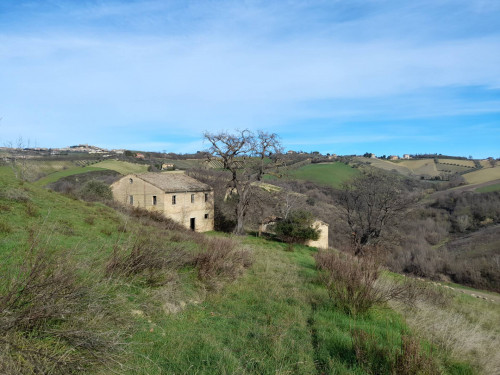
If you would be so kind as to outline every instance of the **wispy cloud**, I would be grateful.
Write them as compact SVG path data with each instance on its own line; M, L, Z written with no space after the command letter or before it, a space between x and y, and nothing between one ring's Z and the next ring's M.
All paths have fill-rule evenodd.
M34 133L44 143L73 143L93 133L102 142L113 145L113 134L120 133L120 144L159 146L174 136L200 137L201 131L240 127L263 128L280 131L291 125L307 142L307 121L313 128L319 121L330 120L332 127L363 120L356 131L384 119L428 119L452 115L456 120L455 127L468 126L460 117L487 113L500 115L500 25L500 7L496 1L424 0L410 2L390 1L319 1L304 2L162 1L151 0L90 2L56 1L11 1L0 5L0 114L4 119L1 130L5 138ZM186 140L182 148L197 147ZM374 144L383 139L369 137ZM470 87L481 90L459 90Z

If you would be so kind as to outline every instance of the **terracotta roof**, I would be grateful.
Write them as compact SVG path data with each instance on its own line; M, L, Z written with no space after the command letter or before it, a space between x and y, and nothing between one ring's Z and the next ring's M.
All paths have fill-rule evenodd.
M165 192L184 192L188 191L192 192L207 191L213 190L210 186L186 175L182 173L152 173L136 174L137 177L161 189Z

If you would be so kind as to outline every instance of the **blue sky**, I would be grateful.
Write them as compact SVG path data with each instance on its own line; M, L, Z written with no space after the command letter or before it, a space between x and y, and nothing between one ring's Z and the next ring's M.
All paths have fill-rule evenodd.
M124 148L156 151L191 152L206 148L201 135L204 130L261 129L278 133L287 149L349 154L372 152L377 154L438 153L478 157L500 157L500 0L415 0L205 1L1 0L0 10L0 144L22 137L33 145L55 147L86 143L112 148Z

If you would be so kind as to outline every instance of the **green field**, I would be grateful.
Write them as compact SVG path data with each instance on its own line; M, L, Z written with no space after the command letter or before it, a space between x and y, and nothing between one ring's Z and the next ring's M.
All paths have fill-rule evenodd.
M498 184L488 185L490 186L484 186L476 189L476 192L482 193L491 192L500 191L500 183L496 183Z
M55 182L64 177L79 174L86 173L94 171L98 171L105 170L104 168L100 168L92 166L93 167L76 167L52 173L47 176L37 180L34 184L38 186L45 186L51 183Z
M500 166L497 166L493 168L485 168L468 173L463 175L468 184L475 184L487 182L496 180L500 178Z
M106 160L92 165L94 167L113 170L123 175L141 173L147 172L148 166L143 164L132 163L123 161L113 160Z
M341 187L342 183L359 174L359 171L349 166L339 162L334 162L332 163L310 164L289 172L289 176L296 179L312 181L320 184L327 185L337 188Z

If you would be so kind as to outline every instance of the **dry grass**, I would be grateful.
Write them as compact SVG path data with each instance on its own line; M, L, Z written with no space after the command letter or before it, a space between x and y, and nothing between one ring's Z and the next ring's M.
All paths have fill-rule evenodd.
M500 179L500 166L497 166L493 168L484 168L479 170L464 174L463 176L467 182L467 183L472 184L476 184L495 180Z
M354 315L367 312L372 306L392 300L402 301L406 306L413 307L418 299L424 296L431 298L430 293L424 293L425 286L411 279L398 283L387 284L379 279L381 272L380 266L373 258L365 257L356 257L343 253L320 251L315 256L317 268L323 272L320 278L327 288L330 298L336 305L347 313Z
M127 243L123 245L115 245L112 253L106 265L106 275L123 276L127 277L138 276L143 277L148 285L163 285L169 281L169 273L164 271L168 269L178 269L193 262L193 255L186 251L180 244L165 242L163 237L152 238L146 233L140 233L132 243Z
M239 243L235 240L230 238L216 237L210 238L206 237L201 244L204 250L197 255L194 260L194 264L198 270L198 275L200 279L208 283L212 287L217 287L220 280L232 281L241 275L244 270L252 265L252 258L249 251L245 249L237 249Z
M9 269L0 284L0 374L63 374L80 373L97 364L102 364L111 358L117 345L117 333L110 331L103 331L102 320L108 315L93 294L93 290L78 279L77 267L62 256L55 256L45 247L33 243L24 257L23 263Z
M500 332L498 325L500 314L500 309L498 305L474 299L470 297L461 295L456 297L444 306L432 300L424 300L418 301L415 308L410 311L403 305L395 301L391 302L391 306L404 315L408 324L414 331L438 344L449 352L453 357L469 361L477 367L482 374L496 374L500 373Z

